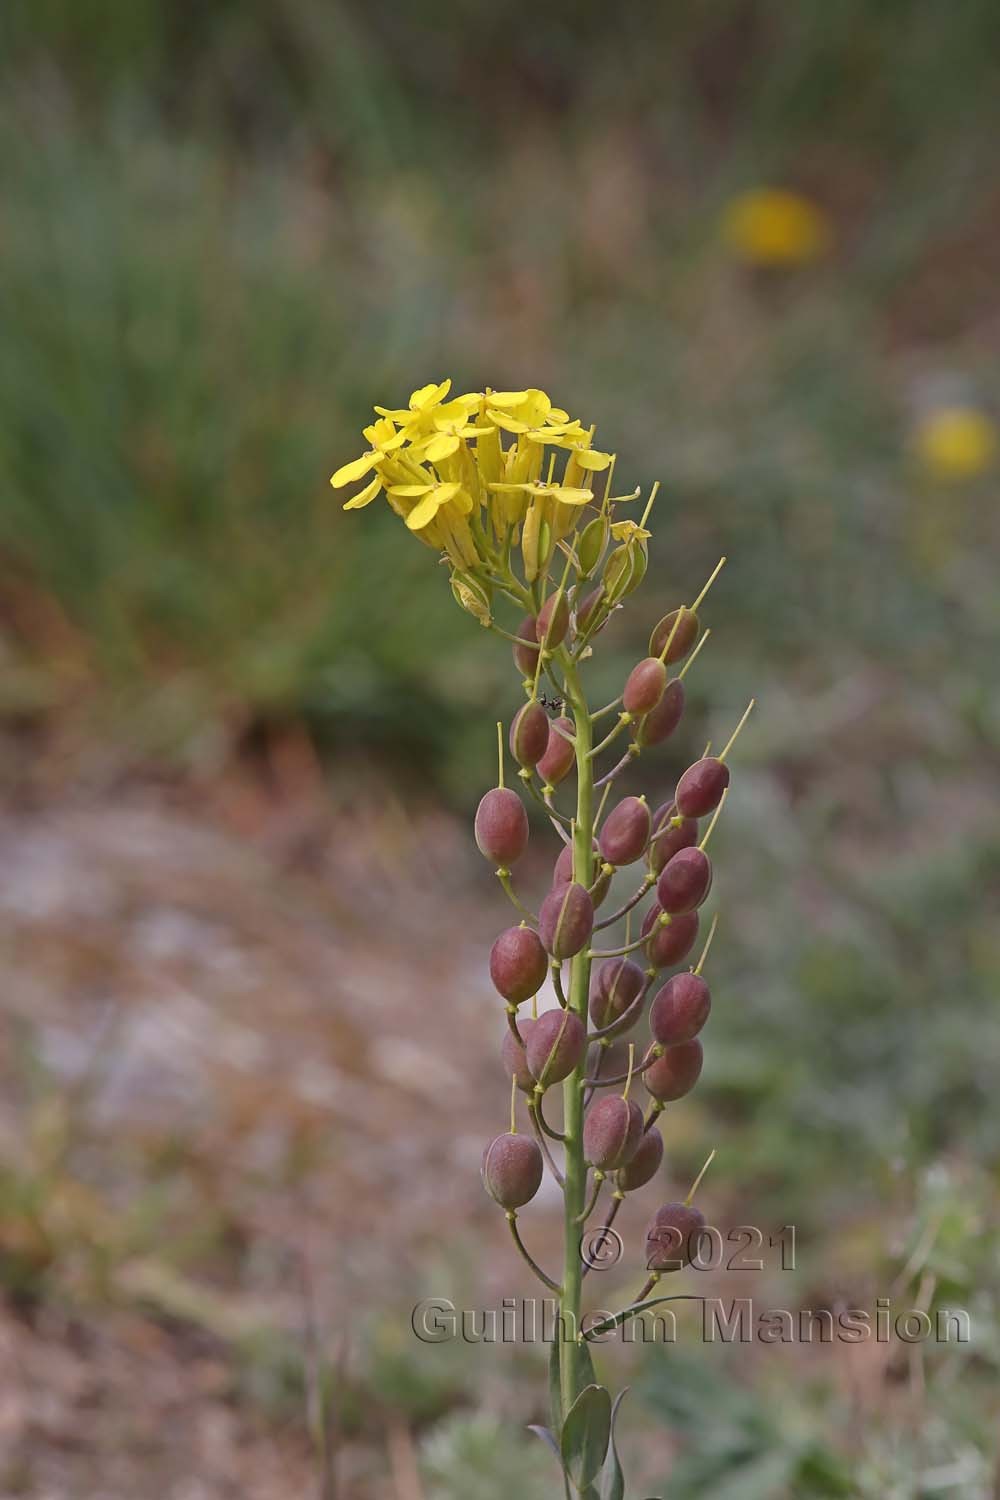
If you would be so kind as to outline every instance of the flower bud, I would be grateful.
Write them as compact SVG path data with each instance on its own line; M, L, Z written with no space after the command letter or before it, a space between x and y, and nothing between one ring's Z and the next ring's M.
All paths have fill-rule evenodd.
M628 865L641 857L648 845L651 828L651 814L648 806L642 798L630 796L621 800L607 817L600 832L598 841L601 854L608 863L617 866Z
M670 978L657 994L650 1009L649 1021L652 1034L656 1042L668 1047L691 1041L701 1030L707 1020L711 1007L710 988L702 977L692 972L681 972Z
M649 641L649 655L656 657L660 657L673 631L673 638L669 650L664 658L667 666L683 658L689 652L697 637L699 630L699 623L697 615L685 606L679 610L672 611L662 618L654 628ZM681 617L674 632L674 622L680 612Z
M633 715L647 715L653 711L662 698L667 682L667 670L665 664L654 657L647 657L638 663L630 673L623 691L623 708Z
M544 783L554 787L563 780L575 764L575 747L571 738L567 740L566 735L573 736L576 728L571 720L563 715L549 723L547 746L535 768Z
M482 626L487 627L492 623L489 589L468 575L455 571L451 577L451 588L457 603L474 617Z
M592 989L589 1005L590 1015L598 1029L605 1029L627 1012L644 988L646 980L642 969L628 958L619 957L605 960L598 971Z
M553 650L561 644L567 634L569 626L569 609L565 594L561 589L550 595L543 605L537 618L535 630L537 640L549 650Z
M515 759L522 767L533 768L545 753L549 736L549 721L545 711L536 700L523 705L518 711L511 724L509 739L510 750Z
M585 1160L599 1170L610 1171L622 1166L634 1155L643 1134L644 1122L642 1111L635 1103L616 1095L602 1099L591 1107L584 1122L583 1143Z
M534 1139L525 1135L506 1133L495 1138L485 1149L482 1164L482 1177L486 1189L499 1205L508 1210L514 1210L525 1205L535 1196L541 1183L544 1167L541 1151Z
M525 1047L520 1044L508 1025L505 1029L501 1045L501 1061L505 1072L508 1077L514 1076L518 1088L527 1093L533 1093L535 1080L528 1068ZM517 1025L525 1044L535 1023L531 1018L522 1018Z
M657 1128L650 1126L643 1134L634 1155L617 1172L616 1185L623 1192L634 1191L646 1185L657 1173L662 1162L664 1153L663 1137Z
M672 915L693 911L705 901L712 883L712 866L709 857L696 845L678 851L668 862L660 874L657 886L657 898L663 910Z
M677 785L675 799L678 810L684 815L697 818L715 810L730 782L730 771L727 764L715 757L704 757L690 766L682 775Z
M659 921L663 909L657 903L650 909L643 923L641 935L647 938L645 950L652 966L656 968L665 968L681 962L688 955L696 940L699 928L699 920L697 911L672 917L669 923L663 924Z
M517 1005L537 994L548 974L548 957L536 932L529 927L515 926L506 930L498 936L491 950L489 964L491 978L498 992L511 1004Z
M678 850L694 845L698 838L698 824L693 818L684 818L678 826L673 826L672 821L676 813L676 804L671 802L660 807L652 818L652 838L648 852L648 863L652 874L657 875Z
M646 1242L647 1270L662 1273L678 1270L690 1263L698 1250L700 1238L705 1226L704 1216L695 1206L682 1203L669 1203L659 1209L647 1229Z
M514 660L523 677L535 679L538 656L538 647L524 643L536 639L536 619L529 615L523 619L517 629L516 634L519 638L513 645L513 654Z
M673 678L666 683L663 694L656 705L638 724L635 734L635 740L641 747L647 747L660 743L669 737L676 728L683 714L685 703L685 692L683 684L679 678Z
M593 928L594 912L592 899L584 885L571 882L553 888L543 902L539 914L539 935L547 951L557 959L571 958L587 944Z
M582 1057L586 1044L586 1028L574 1012L558 1009L543 1012L535 1022L525 1040L525 1053L529 1069L535 1080L544 1087L562 1081L573 1071Z
M522 855L527 845L529 832L527 814L519 797L512 789L496 787L488 791L480 801L475 818L475 836L478 847L485 857L499 867L510 867Z
M662 1102L671 1102L683 1097L693 1089L701 1073L703 1064L703 1049L700 1040L696 1037L689 1041L671 1046L645 1070L642 1076L644 1085L652 1097Z

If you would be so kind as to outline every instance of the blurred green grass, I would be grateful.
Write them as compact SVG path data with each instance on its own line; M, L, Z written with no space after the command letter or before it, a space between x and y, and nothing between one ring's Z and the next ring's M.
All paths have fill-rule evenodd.
M710 601L715 643L693 684L692 713L663 780L755 691L761 704L719 847L730 910L713 960L728 1002L714 1033L694 1160L714 1122L725 1135L727 1172L767 1210L790 1202L817 1243L829 1224L862 1225L888 1201L905 1214L934 1162L1000 1164L992 1059L999 1055L997 905L1000 832L983 810L996 805L997 473L950 488L918 468L910 440L921 413L956 397L1000 411L1000 299L993 258L1000 208L992 178L999 116L1000 13L982 0L943 13L928 0L716 4L610 14L595 3L541 13L440 0L410 12L386 5L43 3L6 10L2 32L0 288L0 723L48 728L71 716L123 766L196 763L207 735L292 719L306 723L336 773L373 754L404 783L466 810L481 787L494 706L515 701L506 655L455 612L444 578L384 508L344 517L326 477L356 449L370 406L445 373L470 386L539 384L598 426L626 484L664 481L644 608L610 630L600 674L611 695L653 616L689 592L724 550L732 560ZM737 265L718 230L734 193L770 181L803 189L827 210L834 242L827 258L781 274Z

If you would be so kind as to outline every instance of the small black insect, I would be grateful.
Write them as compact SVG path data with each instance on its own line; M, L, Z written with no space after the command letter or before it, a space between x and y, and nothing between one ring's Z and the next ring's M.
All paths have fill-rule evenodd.
M564 706L564 699L557 697L551 697L543 693L541 693L538 700L542 707L551 714L558 715L562 710Z

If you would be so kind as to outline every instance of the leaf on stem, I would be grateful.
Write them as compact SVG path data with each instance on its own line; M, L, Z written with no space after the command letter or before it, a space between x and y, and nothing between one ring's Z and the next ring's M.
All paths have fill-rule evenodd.
M587 1385L579 1395L567 1415L562 1429L560 1445L563 1461L573 1483L580 1490L591 1484L600 1471L608 1449L611 1423L611 1398L606 1388L596 1385Z

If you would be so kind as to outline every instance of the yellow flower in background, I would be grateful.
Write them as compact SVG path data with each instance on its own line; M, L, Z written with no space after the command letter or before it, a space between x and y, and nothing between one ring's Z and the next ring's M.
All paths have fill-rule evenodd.
M723 217L722 230L725 241L739 258L756 265L774 267L787 267L811 262L826 253L831 239L831 227L828 217L820 207L804 196L788 190L772 188L758 188L743 193L730 202Z
M928 413L919 424L914 437L914 449L921 463L935 478L948 482L959 482L975 478L988 470L996 457L998 442L997 427L985 413L973 406L948 406Z

